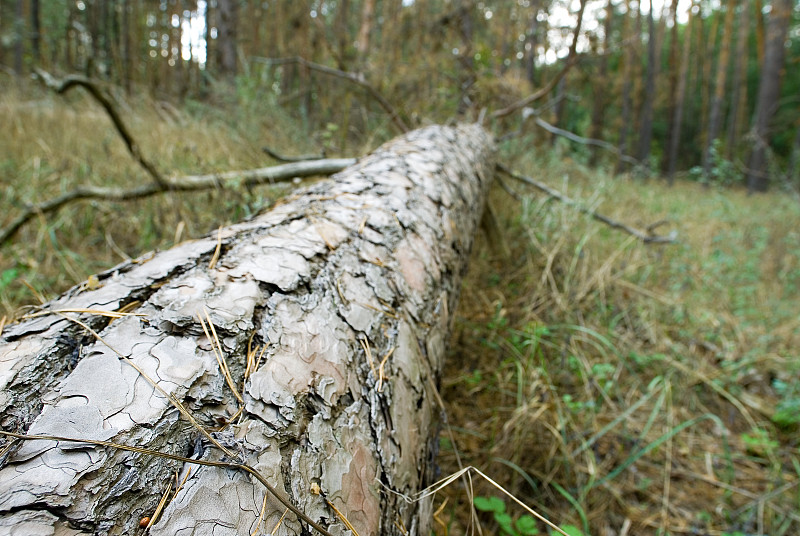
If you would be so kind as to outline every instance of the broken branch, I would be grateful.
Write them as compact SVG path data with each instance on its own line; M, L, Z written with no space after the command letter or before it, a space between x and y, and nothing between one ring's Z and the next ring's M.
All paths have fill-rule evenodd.
M130 189L107 187L81 186L47 201L29 206L6 227L0 231L0 246L6 242L26 223L39 214L46 214L54 212L69 203L79 200L96 199L110 201L125 201L147 197L169 191L192 191L238 185L250 186L291 180L296 177L303 177L333 174L355 163L355 158L341 158L339 159L326 159L294 163L258 169L189 176L173 179L166 179L162 185L153 183Z
M581 212L591 216L594 219L612 227L627 233L641 240L645 243L672 243L676 242L676 237L672 234L667 236L657 235L640 230L612 219L582 205L577 201L546 185L532 178L514 173L510 169L503 165L498 163L496 166L498 171L504 173L510 177L532 186L544 192L550 196L568 205L576 207Z
M279 65L293 63L300 64L312 70L319 72L349 81L366 90L371 97L376 100L388 115L397 128L404 133L408 132L409 128L402 119L399 113L383 96L380 92L367 82L362 73L353 73L344 71L307 60L299 56L287 58L255 58L256 61L270 65Z
M70 75L60 81L44 70L36 68L35 73L47 87L62 95L74 87L82 87L104 108L131 155L145 170L161 189L166 189L169 183L142 154L138 144L130 133L109 97L99 87L95 82L88 78L76 75Z

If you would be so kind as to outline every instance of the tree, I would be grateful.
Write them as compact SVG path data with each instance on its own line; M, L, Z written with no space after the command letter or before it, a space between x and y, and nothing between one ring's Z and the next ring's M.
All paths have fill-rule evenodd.
M681 131L690 58L691 42L691 34L697 17L700 17L699 12L695 13L695 4L694 0L688 10L689 18L686 27L684 38L679 78L676 90L675 105L673 109L671 136L669 142L669 153L667 165L667 178L670 184L673 184L677 165L677 159L681 136Z
M598 82L595 87L596 93L593 107L591 125L589 137L595 139L599 139L602 137L605 113L608 98L606 88L609 82L608 77L609 49L614 11L613 0L608 0L606 5L604 22L603 23L603 45L599 59L598 77ZM593 146L590 161L590 165L596 165L599 158L599 147Z
M708 126L708 131L703 159L703 171L707 181L710 177L713 156L712 149L721 129L723 101L726 93L726 82L730 56L730 49L733 31L734 13L739 2L735 1L727 4L722 39L718 56L714 92Z
M749 192L762 192L768 190L769 176L767 166L767 151L769 143L769 122L777 109L780 93L781 77L785 53L785 43L794 4L794 0L774 0L768 24L763 67L761 73L755 111L750 136L754 144L748 161L747 182Z
M218 15L217 22L217 51L219 55L218 64L220 74L224 76L234 76L237 71L237 39L238 17L238 0L217 0L217 11Z
M655 97L655 82L658 70L656 50L657 52L657 36L654 21L653 4L651 0L648 12L648 55L645 79L644 96L644 100L641 114L639 143L637 153L637 159L642 163L646 164L650 154L650 147L652 139L653 125L653 104Z
M4 372L0 403L3 429L89 440L104 440L157 450L169 459L97 444L39 440L12 445L0 474L0 527L24 526L57 533L71 524L86 533L134 534L142 517L152 517L161 496L172 498L149 534L251 534L258 528L264 503L263 523L272 529L286 509L298 510L284 521L282 530L306 534L306 516L327 534L346 532L334 506L363 534L394 534L398 523L412 534L428 534L431 503L411 504L402 499L432 482L431 454L435 448L436 386L461 277L493 174L491 138L477 125L420 129L385 145L331 181L320 182L263 215L149 257L122 264L42 308L42 313L5 329L0 344ZM180 417L201 422L193 427Z

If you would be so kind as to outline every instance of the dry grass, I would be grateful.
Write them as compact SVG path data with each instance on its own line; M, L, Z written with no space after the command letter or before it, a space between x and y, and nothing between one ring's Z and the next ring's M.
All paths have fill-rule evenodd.
M285 186L248 191L243 189L162 196L123 203L79 202L23 227L10 245L0 246L0 316L15 317L19 305L29 300L30 291L22 284L22 279L47 296L52 296L98 272L128 258L209 232L222 223L237 221L271 203L286 192ZM0 113L5 125L0 131L0 226L6 226L16 214L15 208L51 198L81 185L130 186L150 179L133 161L101 108L79 89L61 98L35 86L21 88L11 85L0 88ZM310 142L264 99L243 104L234 99L218 109L191 103L179 111L166 103L147 98L126 99L119 95L117 101L122 115L147 158L166 176L262 167L271 161L259 149L264 144L285 152L311 152Z
M644 245L588 219L576 211L513 185L524 197L517 210L505 211L512 255L506 259L479 237L464 287L443 392L463 464L479 466L554 522L594 535L650 534L779 535L800 533L800 467L796 433L800 415L798 294L800 247L796 225L800 211L797 201L777 193L752 198L739 191L719 191L685 183L670 189L661 183L609 178L568 161L529 159L515 166L618 220L643 228L663 218L679 233L679 245ZM449 493L450 534L465 533L464 495L455 490ZM443 443L443 472L457 470L451 444ZM513 203L500 189L494 195L497 206ZM485 528L504 534L486 513ZM487 486L476 489L477 496L496 496ZM507 504L515 517L523 514Z

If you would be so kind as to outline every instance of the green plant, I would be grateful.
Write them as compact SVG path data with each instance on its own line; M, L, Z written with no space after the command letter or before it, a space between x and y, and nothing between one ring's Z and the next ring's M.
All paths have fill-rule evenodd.
M800 392L798 392L798 386L794 383L791 384L780 380L773 380L773 387L778 394L782 397L777 406L776 411L771 418L774 423L782 427L789 427L800 423Z
M536 536L539 532L536 521L533 517L527 514L522 515L515 521L510 514L506 512L506 505L502 500L496 497L483 497L479 496L474 498L474 505L477 510L491 513L495 522L496 522L503 533L509 536Z
M769 457L773 455L775 451L779 446L779 443L771 438L768 431L761 428L751 429L751 433L745 433L740 436L748 452L755 454Z

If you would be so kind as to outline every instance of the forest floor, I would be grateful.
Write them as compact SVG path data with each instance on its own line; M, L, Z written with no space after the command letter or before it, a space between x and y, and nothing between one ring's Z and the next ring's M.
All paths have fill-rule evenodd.
M656 232L676 234L675 244L644 244L522 184L506 181L517 193L516 200L498 186L493 192L506 247L479 234L464 283L442 389L448 424L442 431L439 462L443 477L471 464L572 535L608 536L674 534L742 536L800 534L800 380L800 315L800 201L788 191L748 197L739 187L709 187L681 180L671 189L662 180L618 177L582 166L563 150L529 151L530 140L517 140L500 147L506 164L613 218L642 229L662 221ZM0 246L0 318L13 319L24 304L49 298L120 261L197 236L261 210L287 193L291 185L163 196L128 202L80 202L26 224L9 244ZM0 117L8 118L0 132L0 227L8 224L23 204L46 200L80 184L129 185L148 179L132 161L101 109L78 93L60 99L41 91L0 91ZM308 137L289 117L246 101L213 108L191 101L180 110L142 98L123 111L144 152L166 176L269 166L261 145L289 154L306 154L334 144L332 130ZM519 536L551 533L485 479L472 478L483 533ZM471 508L465 490L456 482L437 497L434 531L439 536L469 533Z

